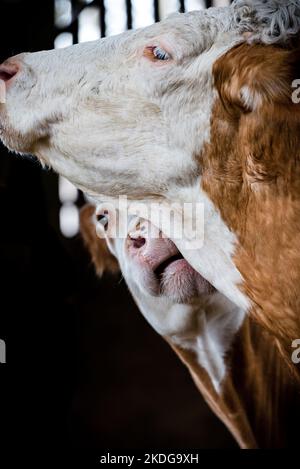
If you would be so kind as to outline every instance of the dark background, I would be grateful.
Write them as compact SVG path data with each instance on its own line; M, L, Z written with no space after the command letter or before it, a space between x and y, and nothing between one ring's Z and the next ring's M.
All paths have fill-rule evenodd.
M56 175L42 170L37 162L10 154L0 146L0 203L1 215L0 248L1 296L0 337L7 342L7 364L0 365L0 414L1 429L6 437L20 445L51 446L52 451L60 447L73 448L232 448L235 444L227 431L206 406L186 370L169 347L147 324L133 303L124 283L117 278L106 277L101 281L96 278L79 236L71 240L63 238L59 231L58 218L59 205ZM19 52L53 48L54 33L53 1L0 0L0 61Z

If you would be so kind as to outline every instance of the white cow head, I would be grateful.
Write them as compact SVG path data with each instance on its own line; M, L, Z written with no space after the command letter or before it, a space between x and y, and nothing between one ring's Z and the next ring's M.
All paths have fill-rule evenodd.
M11 58L0 67L0 78L6 83L6 103L0 105L0 137L10 149L23 153L33 153L45 164L51 166L88 194L111 196L125 194L132 198L166 195L175 187L192 185L199 173L195 157L209 138L211 111L215 94L212 76L212 67L217 58L237 43L246 40L245 36L266 42L283 41L297 30L300 18L294 15L299 12L298 2L252 1L236 0L232 7L174 15L164 21L140 30L128 32L114 37L59 50L25 54ZM4 86L2 81L2 101L5 101Z

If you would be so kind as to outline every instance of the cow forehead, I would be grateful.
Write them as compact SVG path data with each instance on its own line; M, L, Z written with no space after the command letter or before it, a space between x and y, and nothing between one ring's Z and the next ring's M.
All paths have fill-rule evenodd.
M94 41L74 45L63 49L59 49L52 51L42 51L31 54L26 58L26 62L45 65L45 60L50 66L53 59L75 60L77 66L80 66L80 62L89 62L92 56L95 61L95 56L101 48L101 61L103 61L103 52L108 53L114 53L117 57L120 50L129 52L138 45L161 35L172 35L185 46L185 51L202 47L210 47L217 35L221 33L229 30L233 20L232 13L230 8L212 8L207 11L199 11L173 14L164 20L141 29L127 31L115 36Z

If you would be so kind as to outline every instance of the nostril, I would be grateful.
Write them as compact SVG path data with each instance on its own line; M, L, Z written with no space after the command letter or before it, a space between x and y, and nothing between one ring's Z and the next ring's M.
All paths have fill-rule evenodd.
M146 241L146 239L142 237L137 237L139 238L130 238L131 241L133 246L135 249L139 249L143 247L145 245Z
M13 78L18 73L19 69L20 68L16 65L8 65L2 64L4 65L0 65L0 80L7 82Z
M7 81L12 78L13 75L9 74L9 73L4 71L0 71L0 79L4 81Z

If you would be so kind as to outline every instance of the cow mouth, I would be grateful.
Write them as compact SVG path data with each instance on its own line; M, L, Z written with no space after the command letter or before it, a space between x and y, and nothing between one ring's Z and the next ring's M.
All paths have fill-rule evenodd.
M178 253L178 254L170 256L170 257L166 259L158 265L154 271L154 273L156 277L159 282L161 281L163 275L169 266L175 262L179 260L180 260L184 259L181 253Z
M157 283L159 295L165 296L178 303L189 303L201 295L207 295L213 293L214 289L211 284L198 273L192 267L183 256L180 252L179 252L170 256L164 260L155 268L153 272Z

